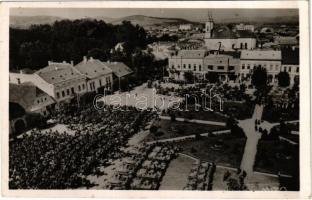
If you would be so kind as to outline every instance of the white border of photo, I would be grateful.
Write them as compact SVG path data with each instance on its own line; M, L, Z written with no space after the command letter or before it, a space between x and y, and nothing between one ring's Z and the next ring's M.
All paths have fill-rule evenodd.
M224 198L238 199L245 198L252 198L256 199L269 198L280 199L309 198L311 194L311 162L310 145L311 141L310 116L310 87L311 79L310 81L309 44L309 23L308 1L233 1L229 2L215 1L211 1L207 2L201 1L192 2L188 1L136 1L132 2L128 1L114 1L98 2L91 1L79 2L2 2L0 6L0 75L1 73L0 85L2 93L0 96L1 101L0 112L1 121L0 126L2 142L1 143L2 156L1 160L2 174L1 180L2 191L2 195L8 197L87 197L91 198L95 197L118 198L185 198L189 199L200 198L207 198L211 199ZM239 192L229 191L134 191L84 190L8 190L8 162L9 158L8 154L9 120L8 114L9 90L9 64L9 9L17 7L30 8L45 8L49 7L58 8L202 8L207 8L211 9L216 8L261 8L265 9L272 8L299 8L300 30L300 130L300 192L278 191L244 191Z

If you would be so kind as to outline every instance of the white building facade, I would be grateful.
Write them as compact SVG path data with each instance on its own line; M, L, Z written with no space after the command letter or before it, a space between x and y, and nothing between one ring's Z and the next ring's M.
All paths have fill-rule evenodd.
M278 80L277 76L281 70L281 62L282 60L281 51L277 50L278 51L272 50L244 50L241 52L240 63L240 67L238 71L238 75L240 80L242 81L243 80L250 79L251 75L253 71L256 67L261 67L266 69L268 76L268 82L272 84L276 84Z

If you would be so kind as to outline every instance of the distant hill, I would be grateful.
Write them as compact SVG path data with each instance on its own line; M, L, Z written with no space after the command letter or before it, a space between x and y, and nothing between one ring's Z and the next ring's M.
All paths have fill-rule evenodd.
M27 28L31 25L36 24L34 25L43 24L52 24L56 21L58 20L62 20L63 18L58 17L54 16L10 16L10 23L9 21L10 27L21 28Z
M131 21L131 23L141 25L139 26L147 27L157 25L174 25L190 23L193 24L199 24L199 22L195 22L184 19L178 18L169 18L153 17L141 15L126 16L128 17L117 18L101 17L102 16L95 17L94 19L101 20L105 21L106 23L119 24L123 21ZM60 17L52 16L10 16L10 26L18 28L27 28L33 24L53 24L55 21L65 19ZM265 17L255 19L241 18L232 18L219 20L215 19L216 23L263 23L261 24L270 23L298 23L298 16L287 16L273 17L267 17L263 16ZM94 18L89 18L90 20ZM83 18L86 19L88 18Z
M144 27L162 24L182 24L187 23L198 24L198 22L192 22L184 19L174 18L166 18L152 17L140 15L131 15L133 16L129 16L120 18L115 18L101 17L101 16L93 18L88 18L91 19L103 20L107 23L117 24L121 24L123 20L124 21L129 21L134 24L137 24ZM35 24L53 24L55 21L65 19L63 18L52 16L11 16L10 19L10 25L11 27L22 28L28 28L30 25Z
M134 16L129 16L117 19L110 21L110 23L115 24L119 24L123 22L121 21L129 21L133 24L137 24L144 27L148 26L164 24L168 24L173 25L189 23L194 24L198 24L198 22L194 22L183 19L177 18L167 18L153 17L141 15L132 15Z

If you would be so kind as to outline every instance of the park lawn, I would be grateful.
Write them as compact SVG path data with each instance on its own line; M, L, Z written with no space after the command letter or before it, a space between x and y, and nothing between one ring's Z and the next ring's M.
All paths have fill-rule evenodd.
M206 137L202 137L198 139L187 140L178 142L176 143L183 149L182 153L192 156L204 161L213 162L219 165L236 168L239 168L244 151L245 144L246 142L246 138L241 138L235 137L229 134L224 134L222 135L212 136Z
M299 145L292 145L284 141L274 140L276 141L268 140L270 141L264 140L260 140L258 144L258 148L254 168L255 171L264 172L275 174L279 172L290 175L294 174L299 167Z
M161 119L162 120L155 121L153 125L154 125L158 127L157 134L150 133L145 139L145 141L152 141L156 140L172 138L191 135L205 133L219 130L223 130L227 129L225 126L211 125L202 124L187 122L174 121Z

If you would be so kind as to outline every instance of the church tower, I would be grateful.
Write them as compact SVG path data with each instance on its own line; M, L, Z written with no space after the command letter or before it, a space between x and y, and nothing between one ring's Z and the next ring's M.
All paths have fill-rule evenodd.
M211 14L208 12L208 20L205 24L205 38L211 38L212 34L213 25L214 25L213 19Z

